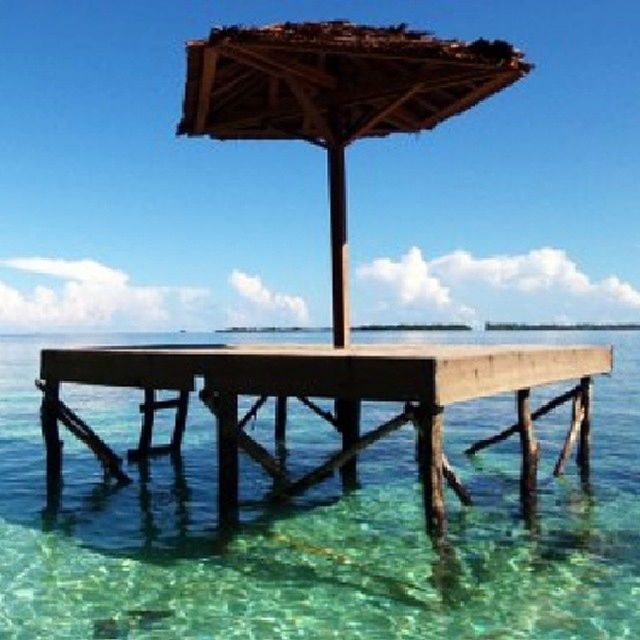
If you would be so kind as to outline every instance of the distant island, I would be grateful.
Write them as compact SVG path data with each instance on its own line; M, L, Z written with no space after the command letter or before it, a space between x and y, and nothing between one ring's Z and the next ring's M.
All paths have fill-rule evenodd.
M352 332L373 332L396 331L470 331L473 327L463 324L446 324L438 323L436 324L371 324L354 326L351 328ZM216 333L284 333L299 332L304 333L331 332L331 327L279 327L272 326L268 327L232 327L216 330Z
M640 330L640 323L605 323L601 324L597 323L559 324L553 323L533 324L523 323L505 323L485 322L485 331L581 331L594 330L598 331L635 330Z

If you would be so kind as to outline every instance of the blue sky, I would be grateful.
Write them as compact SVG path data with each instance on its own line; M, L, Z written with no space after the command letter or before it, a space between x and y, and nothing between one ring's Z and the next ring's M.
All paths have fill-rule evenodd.
M640 150L637 34L640 30L640 6L635 2L451 0L368 2L254 0L215 2L68 1L64 3L4 1L0 8L0 331L115 329L206 329L235 324L328 324L331 312L325 157L321 150L303 143L229 142L176 138L173 132L180 116L185 66L184 42L206 36L212 25L343 18L371 24L406 23L446 38L503 38L517 45L537 67L526 79L428 134L360 142L348 151L353 322L463 320L478 323L488 319L530 321L569 320L640 321Z

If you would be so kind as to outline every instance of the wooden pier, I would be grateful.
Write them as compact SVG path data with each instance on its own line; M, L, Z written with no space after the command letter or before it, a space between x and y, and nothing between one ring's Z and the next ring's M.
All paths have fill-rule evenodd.
M297 496L339 470L345 489L356 485L358 452L406 424L415 425L418 466L423 488L426 523L430 533L440 537L445 529L444 482L448 483L465 505L473 502L443 453L445 407L457 402L508 392L516 394L515 423L503 432L469 447L469 454L519 433L522 453L521 498L525 514L535 508L538 449L533 421L565 402L573 401L572 421L554 473L562 473L573 444L578 440L578 463L584 478L589 474L592 377L612 370L612 349L605 347L581 346L479 346L373 345L334 349L328 346L259 345L255 346L195 345L189 346L116 347L43 350L41 355L42 425L47 458L47 476L49 491L59 491L62 477L62 450L59 421L93 450L105 466L105 471L121 482L128 480L114 452L61 400L61 384L72 383L144 389L144 401L140 408L143 418L138 447L128 453L133 460L160 453L179 454L187 417L188 399L198 377L205 381L199 397L213 412L217 428L219 519L221 526L233 525L238 519L239 451L251 456L274 480L274 497ZM295 397L339 432L343 443L340 450L302 478L292 479L283 471L277 451L285 448L287 425L287 400ZM275 397L274 454L251 438L243 428L256 415L269 397ZM401 403L401 409L395 417L364 434L360 432L361 402L365 400ZM152 444L154 413L165 409L176 409L175 430L170 444L158 446ZM574 380L572 388L533 412L529 406L529 392L532 387ZM256 396L256 400L244 417L238 414L238 396ZM334 412L325 411L314 402L315 397L334 399ZM176 390L176 399L157 401L156 390Z

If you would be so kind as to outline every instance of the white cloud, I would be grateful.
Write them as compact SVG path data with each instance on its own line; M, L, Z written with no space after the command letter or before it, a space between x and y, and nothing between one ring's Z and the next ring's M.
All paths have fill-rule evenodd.
M605 321L630 320L640 309L640 291L613 275L596 282L580 270L576 263L562 250L548 247L533 250L523 254L501 255L480 258L461 250L429 260L425 259L419 248L413 247L397 260L385 257L360 266L356 272L359 278L383 284L404 308L420 306L425 315L440 317L445 313L451 320L475 315L484 319L503 318L528 321L551 320L562 317L569 321Z
M49 330L77 328L110 328L143 330L181 327L190 315L209 295L208 290L190 287L135 286L130 284L128 275L121 271L92 260L80 260L76 261L36 257L22 257L0 260L0 266L52 277L62 280L60 284L53 286L36 285L31 291L21 291L0 281L0 327L18 330Z
M259 276L249 275L235 268L229 276L229 282L236 292L251 304L258 316L251 324L261 324L267 321L294 321L301 324L308 324L309 315L306 303L303 297L273 292L266 287ZM234 309L229 313L231 319L248 318L247 314Z

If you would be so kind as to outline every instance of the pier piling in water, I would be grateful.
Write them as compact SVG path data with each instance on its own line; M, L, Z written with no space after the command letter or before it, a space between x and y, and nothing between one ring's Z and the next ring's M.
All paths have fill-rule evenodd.
M43 380L42 427L46 450L48 486L60 488L62 445L58 431L60 382L143 388L145 395L142 430L136 453L179 452L185 427L189 393L197 377L205 378L201 398L214 414L217 434L219 524L226 529L239 521L239 455L246 452L274 481L273 498L297 496L338 472L345 491L357 487L358 453L410 422L416 427L418 465L422 485L425 519L428 531L436 539L441 539L446 529L444 482L449 484L465 506L473 500L443 453L444 411L449 404L509 391L516 391L517 422L502 433L474 444L468 451L474 452L519 433L522 459L520 490L525 518L532 523L536 504L536 480L539 451L533 421L571 399L575 405L569 442L578 441L578 461L583 481L589 475L592 375L611 371L612 355L610 349L599 347L523 347L410 345L349 347L337 350L325 346L260 346L250 347L112 348L43 350L40 370ZM286 474L279 451L284 449L287 427L287 402L294 397L338 431L341 440L339 449L318 466L295 479ZM271 397L275 398L274 453L252 438L245 428ZM403 403L402 412L363 433L359 432L362 401ZM176 408L174 432L170 445L151 446L154 412L166 408ZM580 384L530 412L530 388L577 378ZM83 439L105 462L118 457L94 436ZM258 396L244 416L238 417L238 397ZM180 395L170 400L156 400L157 390L175 390ZM315 399L333 400L334 412L326 411ZM570 449L565 443L559 462L560 473Z

